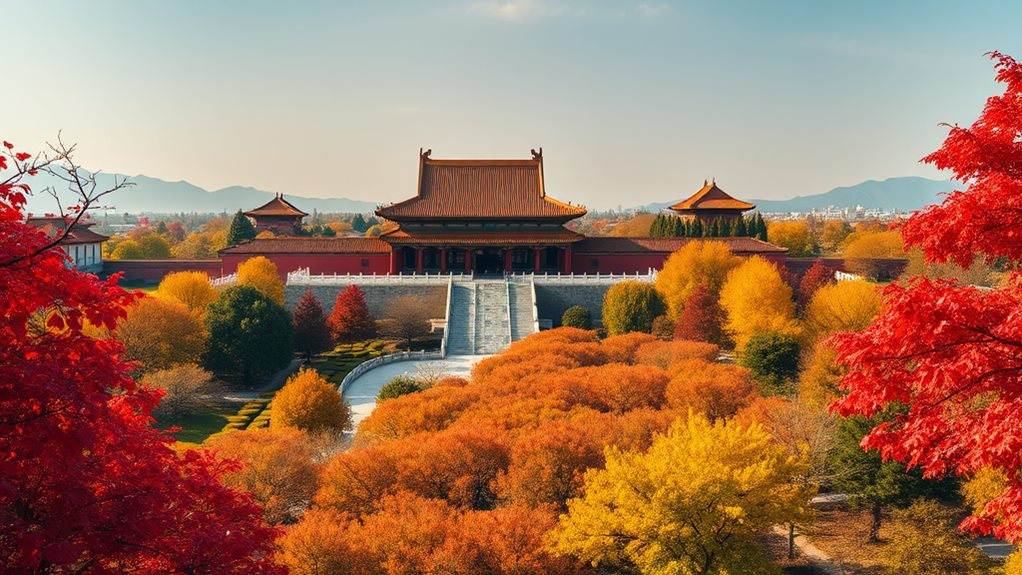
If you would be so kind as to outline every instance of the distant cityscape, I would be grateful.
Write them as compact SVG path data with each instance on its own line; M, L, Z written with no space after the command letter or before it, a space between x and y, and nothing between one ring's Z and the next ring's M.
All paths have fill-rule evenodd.
M877 208L868 208L858 205L853 207L828 206L807 211L761 212L764 218L773 221L785 221L802 220L810 217L823 221L833 220L854 222L855 221L893 221L906 218L912 213L900 210L888 210Z

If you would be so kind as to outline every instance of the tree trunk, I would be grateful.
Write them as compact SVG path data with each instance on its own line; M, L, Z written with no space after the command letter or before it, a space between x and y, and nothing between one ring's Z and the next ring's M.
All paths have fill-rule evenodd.
M869 534L869 542L874 543L878 543L880 540L879 535L882 519L882 502L877 501L872 504L871 512L872 518Z
M789 523L788 538L788 560L795 560L795 549L794 551L795 543L795 527L793 523Z

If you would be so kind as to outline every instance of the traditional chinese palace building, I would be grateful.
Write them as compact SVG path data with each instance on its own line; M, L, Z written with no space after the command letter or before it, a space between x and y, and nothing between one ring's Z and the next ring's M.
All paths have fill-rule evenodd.
M280 237L255 239L221 251L223 273L233 273L241 262L258 254L273 259L281 273L307 268L311 274L397 274L452 273L501 274L508 272L560 273L642 273L661 267L668 256L688 242L703 240L690 238L608 237L586 237L565 227L567 223L586 214L586 208L550 198L545 188L542 150L534 151L529 159L480 160L432 159L428 150L420 154L416 196L376 209L377 216L397 224L396 228L375 238L355 237L320 238ZM671 208L677 211L711 219L755 207L732 198L714 185L707 185L691 198ZM758 255L781 261L787 250L751 237L713 238L728 244L737 255ZM271 203L246 213L258 223L267 217L292 217L290 225L300 225L302 212L279 196Z
M733 220L742 216L743 212L754 209L756 205L734 198L718 187L715 181L708 182L704 180L704 186L689 198L667 208L685 219L697 219L706 224L718 218L727 221Z
M95 224L82 218L72 225L69 231L66 231L69 223L65 218L56 216L34 217L30 215L25 222L36 227L51 237L64 236L57 245L69 258L69 265L81 271L95 273L102 271L103 267L103 255L102 244L109 238L90 229Z
M283 194L276 194L272 200L256 209L244 212L245 216L249 217L257 231L270 230L279 233L296 233L301 227L303 218L308 215L283 198Z

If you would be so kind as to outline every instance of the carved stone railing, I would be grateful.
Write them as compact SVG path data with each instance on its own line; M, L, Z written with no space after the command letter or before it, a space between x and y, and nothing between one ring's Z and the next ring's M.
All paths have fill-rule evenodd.
M626 281L636 281L651 282L655 281L658 273L656 269L650 269L645 273L638 272L631 274L595 273L591 274L587 273L578 274L572 273L544 273L522 272L510 272L504 275L511 281L526 281L530 280L535 283L543 284L570 283L581 284Z
M210 282L213 287L224 287L231 286L236 284L238 280L238 274L236 273L231 274L212 279L211 278Z
M472 275L463 273L407 274L396 275L382 274L310 274L309 268L300 268L287 274L286 281L287 285L311 286L316 285L346 285L350 284L373 285L442 285L456 279L471 279Z
M395 362L408 361L438 360L443 358L440 351L409 351L382 355L366 361L358 365L347 374L339 385L339 389L342 394L352 382L365 373L377 367Z

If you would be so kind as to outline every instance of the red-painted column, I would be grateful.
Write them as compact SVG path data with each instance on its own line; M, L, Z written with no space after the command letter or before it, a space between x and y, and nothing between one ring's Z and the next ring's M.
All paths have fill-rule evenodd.
M440 267L441 273L447 273L447 248L440 248Z
M564 260L563 273L571 273L572 269L572 247L570 244L565 247L564 252Z
M508 248L504 250L503 259L504 263L503 266L505 272L511 271L511 250L512 249Z
M416 248L416 273L420 274L423 273L424 257L424 250L421 248Z
M389 275L396 275L400 270L398 262L399 257L400 249L392 247L391 249L390 262L390 266Z
M540 273L541 253L541 248L533 248L534 264L534 273Z

